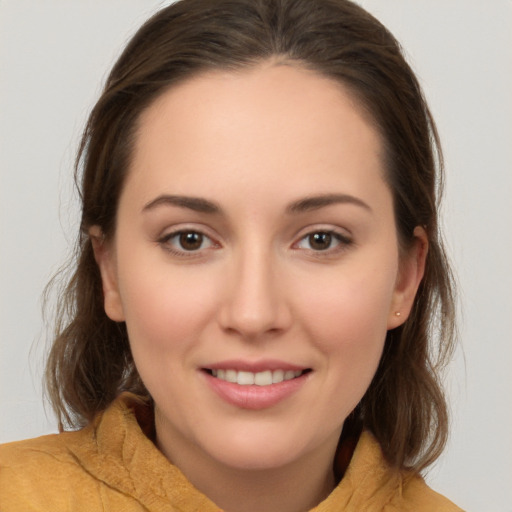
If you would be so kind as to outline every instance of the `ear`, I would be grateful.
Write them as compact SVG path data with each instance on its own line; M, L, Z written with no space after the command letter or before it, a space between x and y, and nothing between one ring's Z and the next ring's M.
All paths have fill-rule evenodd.
M110 319L117 322L121 322L125 320L121 299L119 291L117 278L115 254L110 243L106 242L103 232L99 226L92 226L89 230L89 235L92 245L95 259L100 271L103 291L105 312Z
M418 225L414 230L414 240L412 245L400 259L400 265L390 310L388 317L388 330L395 328L404 323L410 314L418 288L424 275L426 259L428 251L428 238L425 229Z

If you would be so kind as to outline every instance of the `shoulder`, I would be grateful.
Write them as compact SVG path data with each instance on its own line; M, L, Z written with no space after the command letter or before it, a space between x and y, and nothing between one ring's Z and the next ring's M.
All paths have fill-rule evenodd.
M461 512L463 511L447 499L429 488L421 476L411 471L397 469L390 466L386 460L377 439L368 431L363 431L360 436L348 467L345 474L337 487L326 500L313 510L317 512L332 512L336 510L344 510L353 512L367 510L389 512Z
M146 510L141 504L138 490L141 469L146 473L151 470L151 465L146 463L147 457L140 456L141 450L146 454L156 452L168 463L142 431L135 414L137 407L142 408L141 402L127 395L116 400L104 411L98 414L90 424L81 430L66 432L8 444L0 445L0 512L35 512L118 511L128 512Z
M397 499L390 503L389 512L393 511L428 512L434 511L439 512L462 512L464 511L448 499L431 489L419 475L406 472L402 474L400 491L397 495Z
M388 463L376 438L369 431L363 431L358 442L348 469L337 490L338 496L342 497L348 503L356 502L354 510L366 510L371 508L388 512L462 512L462 510L446 498L431 489L417 472L393 468Z
M83 469L74 456L72 447L78 443L87 442L89 435L86 430L45 436L39 438L5 444L0 446L0 510L4 511L19 510L54 510L58 512L62 510L68 510L66 502L73 499L73 495L82 492L93 485L91 478Z
M76 464L73 459L68 449L68 445L78 438L84 438L82 430L76 432L69 432L44 436L37 438L0 445L0 484L9 472L17 473L21 471L25 472L29 472L31 468L41 471L46 470L54 470L67 463L72 465Z

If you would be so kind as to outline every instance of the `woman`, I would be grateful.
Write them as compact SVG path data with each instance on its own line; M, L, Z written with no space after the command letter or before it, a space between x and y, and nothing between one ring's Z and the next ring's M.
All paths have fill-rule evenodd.
M77 160L81 175L82 218L77 267L62 302L60 327L47 366L47 387L62 426L82 429L4 446L0 452L0 510L190 510L263 511L460 510L426 486L419 473L438 457L448 436L446 407L437 372L450 354L453 335L453 303L450 276L437 224L437 201L443 165L435 127L417 82L391 33L361 8L346 0L185 0L160 11L139 30L116 63L87 124Z

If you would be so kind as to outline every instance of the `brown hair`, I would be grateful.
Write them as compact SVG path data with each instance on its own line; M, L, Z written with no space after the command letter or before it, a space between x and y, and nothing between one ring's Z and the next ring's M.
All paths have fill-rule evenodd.
M447 409L438 374L448 359L454 342L454 302L452 280L439 232L438 205L442 181L442 156L436 129L415 75L407 64L397 41L384 26L360 7L346 0L182 0L158 12L139 29L116 63L85 128L75 167L82 205L81 229L76 251L76 268L61 298L55 339L47 365L47 390L60 422L76 427L86 424L100 411L106 408L122 390L148 396L132 360L125 325L111 321L104 312L101 280L88 234L89 227L99 225L108 239L114 232L118 199L129 164L138 120L142 112L171 85L210 69L242 69L271 58L312 69L345 85L355 96L380 131L384 144L386 177L393 194L397 229L402 245L412 241L415 226L425 227L429 242L426 271L409 318L402 326L388 332L381 364L364 398L345 423L345 429L363 427L375 434L388 460L395 466L422 469L437 459L446 442L448 426Z

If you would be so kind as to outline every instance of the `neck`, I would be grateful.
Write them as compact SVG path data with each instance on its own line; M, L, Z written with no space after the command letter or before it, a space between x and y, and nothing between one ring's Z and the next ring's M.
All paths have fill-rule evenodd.
M243 471L226 468L226 471L217 473L214 479L211 474L201 474L195 473L191 482L225 512L304 512L314 507L328 496L335 485L333 473L330 469L322 473L311 472L300 468L285 468L270 470L249 470Z
M328 496L336 484L333 469L333 459L336 446L335 440L309 454L284 466L267 469L243 469L225 465L201 452L195 445L187 440L179 439L166 429L159 429L157 421L157 444L166 457L178 467L194 487L200 491L225 512L304 512L316 506Z

